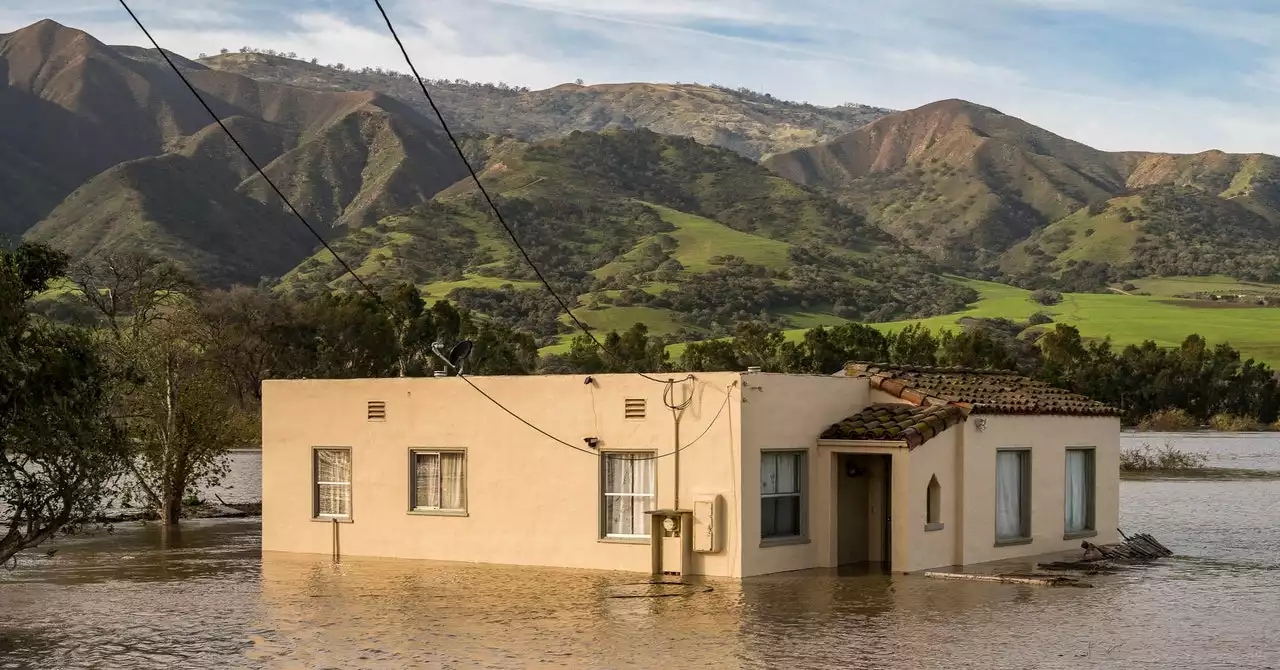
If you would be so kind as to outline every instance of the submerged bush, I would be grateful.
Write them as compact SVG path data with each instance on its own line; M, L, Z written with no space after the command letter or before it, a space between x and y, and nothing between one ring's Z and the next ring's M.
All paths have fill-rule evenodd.
M1258 423L1250 417L1224 413L1213 415L1210 420L1210 425L1214 430L1226 432L1233 432L1254 431L1259 428Z
M1165 441L1163 448L1155 448L1149 443L1144 442L1141 448L1125 448L1120 451L1120 470L1125 471L1162 471L1196 469L1204 467L1209 457L1205 453L1189 452L1176 449L1171 442Z
M1142 431L1167 432L1185 431L1196 427L1197 423L1185 410L1178 408L1169 408L1151 413L1138 422L1138 429Z

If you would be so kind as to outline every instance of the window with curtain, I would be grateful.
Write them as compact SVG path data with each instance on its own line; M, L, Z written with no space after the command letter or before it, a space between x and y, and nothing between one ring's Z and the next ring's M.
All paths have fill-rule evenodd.
M1094 530L1094 448L1086 449L1067 449L1066 454L1065 497L1065 532L1069 534L1086 532Z
M803 536L803 490L805 459L805 452L763 452L761 458L761 539L796 537Z
M644 512L655 509L655 473L656 463L653 452L614 452L603 454L602 490L603 494L603 533L606 537L629 538L648 538L650 533L650 516Z
M323 518L348 518L351 514L352 491L351 482L351 451L347 448L318 448L313 451L314 501L315 516Z
M465 511L465 454L460 451L415 451L411 452L413 472L410 507L415 510L436 510Z
M1030 450L1000 450L996 456L996 541L1022 540L1030 537Z

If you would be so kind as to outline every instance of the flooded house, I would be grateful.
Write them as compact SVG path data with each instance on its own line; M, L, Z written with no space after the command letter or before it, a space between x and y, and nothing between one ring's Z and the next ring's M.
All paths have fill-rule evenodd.
M852 364L835 376L731 372L648 375L626 374L267 381L263 386L263 550L737 577L872 562L904 572L1049 553L1117 539L1120 421L1114 408L1012 373Z

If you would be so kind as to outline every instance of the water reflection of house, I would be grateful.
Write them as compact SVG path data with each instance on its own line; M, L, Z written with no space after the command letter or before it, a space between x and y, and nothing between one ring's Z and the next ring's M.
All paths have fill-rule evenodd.
M749 372L659 376L669 384L632 374L443 378L267 381L263 391L263 547L268 551L331 553L390 557L647 571L657 562L666 571L736 577L862 562L887 562L894 571L912 571L1078 548L1081 538L1112 542L1118 518L1119 419L1112 408L1010 373L896 369L854 364L835 377Z

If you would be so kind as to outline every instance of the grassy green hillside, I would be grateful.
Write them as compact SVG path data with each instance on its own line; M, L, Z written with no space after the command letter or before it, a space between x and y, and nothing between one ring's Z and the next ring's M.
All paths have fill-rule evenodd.
M741 319L763 319L784 327L837 322L842 318L924 315L956 309L975 293L939 277L924 260L830 197L788 181L733 152L647 131L583 133L535 144L470 140L468 148L483 166L481 177L531 257L584 322L602 330L623 329L643 320L655 334L707 336L729 331ZM336 250L373 283L413 282L426 294L447 297L480 313L533 331L548 341L572 329L493 218L469 180L462 180L411 211L356 230L335 243ZM352 289L352 282L328 253L317 253L283 277L282 290L322 291Z
M883 329L894 330L911 323L920 323L932 329L955 328L964 317L1005 318L1022 321L1036 312L1043 311L1053 316L1055 321L1075 325L1085 337L1101 339L1110 336L1115 344L1124 345L1153 340L1164 346L1177 346L1188 334L1199 333L1211 343L1229 342L1245 354L1280 367L1280 308L1221 305L1173 297L1199 291L1280 291L1279 285L1244 284L1224 277L1205 278L1173 278L1138 281L1137 290L1151 295L1095 294L1064 294L1061 304L1045 307L1030 300L1028 291L1000 284L970 280L961 280L982 295L968 310L921 320L900 321L878 324Z
M1132 295L1117 293L1064 294L1062 303L1047 308L1031 300L1029 291L998 283L958 278L952 279L976 290L982 296L965 310L929 318L876 323L872 325L885 331L895 331L911 324L918 324L936 331L961 328L961 320L968 318L1002 318L1023 322L1035 312L1047 312L1058 322L1076 326L1084 337L1098 339L1110 337L1115 345L1122 346L1150 340L1167 347L1178 346L1190 334L1201 334L1210 344L1229 343L1246 355L1280 368L1280 308L1225 304L1177 297L1201 293L1234 294L1274 294L1280 291L1280 285L1240 281L1224 276L1174 277L1136 280ZM784 336L793 341L803 338L806 328L787 329ZM673 344L667 350L676 358L683 352L685 344ZM562 351L563 347L549 349L548 354Z
M1014 276L1033 276L1048 273L1066 274L1086 261L1107 266L1112 279L1181 274L1225 274L1247 280L1280 281L1280 217L1273 218L1244 200L1250 196L1223 197L1194 185L1163 185L1147 187L1136 194L1115 198L1089 206L1045 227L1008 251L1001 260L1001 269Z

